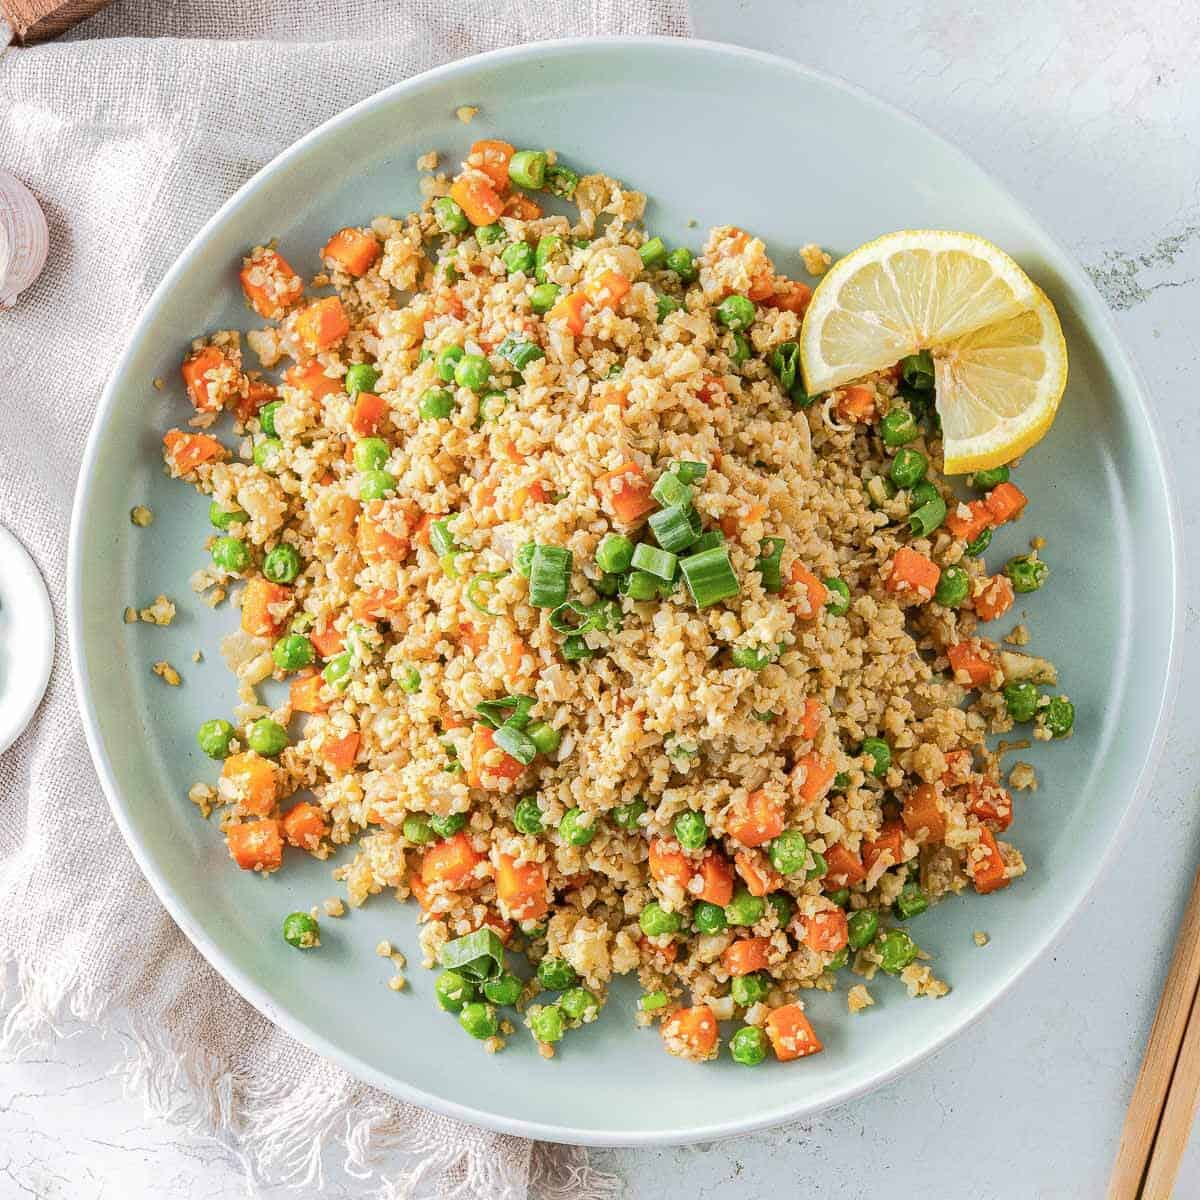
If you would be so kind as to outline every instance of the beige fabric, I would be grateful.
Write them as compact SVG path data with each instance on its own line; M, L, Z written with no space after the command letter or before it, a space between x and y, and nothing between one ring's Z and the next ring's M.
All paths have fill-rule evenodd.
M298 1046L234 994L185 941L139 873L111 819L88 756L71 688L63 614L67 531L74 481L98 394L152 288L198 227L254 171L314 125L391 82L452 58L524 40L615 32L688 34L686 0L488 0L411 0L407 4L352 0L133 0L116 3L57 43L0 56L0 161L39 196L50 222L52 249L46 272L12 312L0 314L0 519L32 551L50 586L59 616L59 650L48 696L27 733L0 759L0 1019L0 1041L18 1049L82 1025L126 1037L129 1075L157 1112L237 1146L251 1173L316 1189L324 1163L339 1158L386 1196L429 1195L514 1200L533 1194L582 1200L615 1193L615 1183L588 1171L583 1153L491 1135L397 1103Z

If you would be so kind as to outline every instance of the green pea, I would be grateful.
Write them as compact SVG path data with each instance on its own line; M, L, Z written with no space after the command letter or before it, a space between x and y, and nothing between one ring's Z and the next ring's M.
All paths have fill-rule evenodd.
M728 328L737 331L748 328L754 321L756 316L756 308L753 302L744 296L736 294L727 297L721 301L716 310L717 319Z
M280 457L283 451L283 444L277 437L269 437L261 440L255 444L253 451L253 461L257 466L271 474L277 473L280 468Z
M771 841L769 848L769 858L775 870L784 875L793 875L803 870L807 859L807 844L803 834L796 830L785 830Z
M845 791L849 786L851 781L848 773L844 772L838 772L835 776L832 788L836 791Z
M559 285L548 282L536 285L530 295L531 310L540 315L548 312L555 306L561 291Z
M444 196L436 199L432 207L434 218L438 226L443 232L457 234L466 232L470 226L468 219L460 205L451 197Z
M762 648L750 646L752 647L735 647L731 652L731 660L734 666L755 671L760 671L770 664L772 657L768 651Z
M813 860L814 866L807 871L806 879L819 879L824 877L828 872L828 864L823 854L816 851L810 850L810 856Z
M834 616L845 616L849 611L851 599L850 589L844 581L836 577L826 577L823 581L828 593L825 608Z
M310 914L302 912L294 912L287 915L283 922L283 938L289 944L298 949L309 949L319 946L319 924Z
M276 437L278 432L275 423L275 415L284 402L277 400L266 403L258 412L258 418L262 432L272 437Z
M767 1037L760 1028L748 1025L736 1031L730 1041L730 1054L734 1061L742 1065L753 1066L763 1063L767 1054Z
M388 472L383 470L370 470L362 473L359 478L359 495L362 500L382 499L396 488L396 478Z
M1005 573L1011 580L1015 593L1029 593L1038 590L1043 584L1048 573L1048 566L1034 555L1028 555L1013 558L1006 564Z
M1010 471L1008 465L1002 465L998 467L976 471L970 477L968 481L972 486L980 490L989 491L1000 484L1008 481L1010 477Z
M677 933L681 926L681 919L678 913L666 911L655 901L651 901L642 910L639 916L639 926L648 937L652 937Z
M357 363L351 365L347 370L344 380L344 389L352 396L358 392L372 392L381 375L377 368L367 363Z
M313 662L315 655L313 644L307 637L299 634L289 634L277 640L272 649L272 656L275 663L280 669L287 671L299 670Z
M768 895L767 900L769 907L774 911L779 928L786 928L795 911L796 904L792 897L783 891L775 891Z
M368 437L357 440L354 450L354 462L356 469L360 472L364 472L383 469L390 456L390 447L384 439L376 437Z
M902 920L908 920L924 912L929 907L929 901L922 888L916 883L910 880L905 882L899 895L894 902L893 909L897 917Z
M579 981L577 974L572 966L565 959L556 957L545 957L539 963L537 969L537 977L542 987L548 990L562 991L573 986Z
M435 835L429 815L422 813L411 813L405 817L402 826L402 832L405 839L414 844L418 845L427 844L435 840Z
M597 821L577 808L572 808L565 813L559 825L559 834L568 844L579 847L587 846L594 838L599 828Z
M917 422L908 408L899 406L891 409L880 421L880 433L884 444L890 447L900 447L915 439L920 434Z
M959 608L966 599L970 590L969 574L962 567L948 566L943 569L934 595L935 602L949 608Z
M867 737L863 742L860 748L859 754L871 759L870 772L877 777L884 777L891 766L892 760L891 748L885 740L875 737Z
M530 1010L528 1020L529 1026L533 1035L539 1043L548 1044L558 1042L564 1036L565 1024L561 1008L555 1004L554 1005L536 1006Z
M503 240L506 235L503 226L498 223L493 223L485 226L478 227L475 231L476 240L482 245L488 245L497 243Z
M751 345L747 338L741 333L736 331L731 334L734 349L729 354L731 364L735 367L741 367L751 357Z
M905 448L900 450L893 459L889 471L890 478L897 487L908 488L918 483L925 475L928 465L928 460L925 455L918 451Z
M238 538L218 538L212 545L211 556L214 563L225 571L232 571L234 575L240 575L250 564L250 551L247 550L245 542Z
M770 988L769 980L760 973L756 972L734 977L731 983L731 995L734 1003L745 1009L767 998Z
M676 817L673 826L676 838L684 849L693 851L701 849L707 842L709 836L707 823L702 813L690 810L681 813Z
M901 930L889 930L880 937L877 946L881 959L881 966L884 971L893 974L898 974L916 959L918 948L909 935Z
M447 389L440 387L431 387L422 394L418 407L419 416L425 420L434 420L447 419L453 414L455 407L455 401L451 392Z
M280 544L273 548L265 557L262 570L265 577L274 583L285 584L293 582L301 568L300 555L290 544Z
M403 692L410 694L416 694L421 688L421 675L416 667L409 665L400 666L398 671L394 672L394 677Z
M827 965L827 969L834 971L839 970L845 967L848 961L848 949L844 947L834 955Z
M942 497L936 486L927 480L923 480L909 489L910 511L915 511L927 504L940 501Z
M628 831L636 830L639 826L640 817L647 811L647 804L639 797L628 803L619 806L612 810L612 817L615 824L622 829Z
M845 909L848 905L850 896L850 892L848 887L840 887L831 892L826 893L828 899L841 908Z
M436 979L434 988L435 998L440 1007L445 1011L459 1013L465 1004L477 1000L478 993L475 983L455 969L442 972Z
M1070 733L1073 727L1075 718L1075 707L1065 696L1052 697L1040 714L1044 727L1049 730L1054 738L1064 738Z
M762 919L765 912L765 902L762 898L753 896L746 888L739 886L725 909L725 913L728 924L738 926L752 926Z
M471 1036L479 1040L485 1040L496 1035L498 1028L498 1022L493 1005L472 1001L463 1004L459 1014L459 1024Z
M667 315L680 309L682 304L669 295L663 294L658 294L657 299L657 320L659 324L665 319Z
M1003 689L1003 696L1008 714L1013 721L1022 723L1032 721L1036 715L1040 693L1035 684L1027 680L1008 683Z
M224 759L230 754L230 743L236 731L230 722L222 719L213 719L203 722L197 732L197 742L204 753L212 759Z
M468 814L457 812L451 814L431 816L429 820L430 827L435 835L440 838L450 837L459 832L466 827L468 820Z
M525 733L533 742L538 752L542 754L551 754L555 752L561 743L561 732L544 721L534 721L526 728Z
M250 749L261 755L269 757L277 756L288 745L288 735L283 726L269 718L260 718L251 725L247 740Z
M561 995L558 1004L565 1016L575 1023L584 1020L590 1012L593 1018L600 1005L598 998L588 989L580 987L576 987L567 990Z
M482 986L483 996L494 1005L514 1006L520 998L524 989L522 981L516 976L507 971L494 978L485 981Z
M518 832L530 835L536 835L544 832L544 825L540 805L535 795L528 795L519 800L514 808L513 823Z
M852 949L859 950L870 944L876 937L879 925L878 918L876 911L871 909L862 909L851 914L848 919L848 944Z
M507 271L512 274L520 273L528 275L533 273L536 261L535 249L524 242L514 242L505 248L500 257Z
M481 355L467 354L458 363L455 370L455 380L459 386L466 387L476 392L480 392L487 386L491 373L490 365L487 359Z
M348 650L340 653L328 661L322 672L323 680L342 691L349 682L348 677L353 666L353 652Z
M705 934L714 934L720 932L726 928L727 922L725 911L721 906L705 901L698 901L692 911L693 928L698 932Z
M644 994L639 1001L639 1007L641 1011L650 1012L663 1008L669 1003L669 995L664 991L654 991Z
M463 347L458 345L450 345L443 348L438 354L436 360L436 371L439 378L444 382L453 382L457 363L465 354Z
M965 553L971 557L978 557L982 555L990 544L993 534L992 528L985 528L981 532L978 537L968 543L965 547Z
M657 236L646 241L639 249L639 254L645 269L655 269L662 266L666 262L668 255L667 248L662 238Z
M684 284L688 284L694 281L698 274L691 251L681 247L672 250L666 255L665 266L676 273Z
M209 514L210 523L218 529L225 530L235 523L245 523L250 519L245 512L239 509L228 511L224 509L215 500L210 503Z

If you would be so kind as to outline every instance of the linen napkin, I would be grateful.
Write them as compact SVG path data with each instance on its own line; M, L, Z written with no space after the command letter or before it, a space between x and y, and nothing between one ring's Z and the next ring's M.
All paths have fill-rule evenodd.
M187 943L139 872L112 820L90 761L70 680L64 612L66 546L73 487L98 396L150 292L198 227L265 162L320 122L392 82L458 57L522 41L613 33L689 34L686 0L411 0L404 4L356 0L120 0L59 42L0 55L0 163L34 189L50 222L52 253L44 274L11 312L0 313L0 520L28 546L49 584L58 616L58 650L49 693L30 727L0 762L0 1046L18 1051L73 1029L90 1028L125 1038L127 1078L157 1113L234 1147L254 1178L319 1190L324 1162L337 1157L378 1196L508 1200L537 1196L579 1200L616 1195L618 1183L589 1169L584 1152L487 1133L393 1100L297 1044L236 995Z

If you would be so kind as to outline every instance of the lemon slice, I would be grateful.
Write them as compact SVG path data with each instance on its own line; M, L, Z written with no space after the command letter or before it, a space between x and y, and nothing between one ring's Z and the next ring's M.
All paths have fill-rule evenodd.
M934 357L938 409L942 419L946 473L961 473L1006 463L1040 439L1051 424L1066 384L1066 347L1053 306L1009 256L984 239L969 234L940 231L900 231L872 241L837 262L817 286L804 319L799 353L807 392L817 394L891 365L906 356L928 348Z

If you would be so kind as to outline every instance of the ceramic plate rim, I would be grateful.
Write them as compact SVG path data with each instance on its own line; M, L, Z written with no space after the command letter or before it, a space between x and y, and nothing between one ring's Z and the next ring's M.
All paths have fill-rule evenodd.
M931 1055L974 1024L1062 937L1110 866L1146 796L1165 744L1167 714L1179 684L1181 601L1179 514L1170 466L1148 404L1140 371L1119 337L1107 306L1087 274L1023 202L965 151L915 117L855 85L782 56L710 40L627 35L524 43L444 64L387 87L325 121L275 157L225 201L185 247L147 301L102 392L81 464L72 511L68 555L68 616L72 674L88 745L113 816L140 868L174 921L209 963L243 998L301 1043L388 1094L457 1119L505 1134L583 1145L647 1147L707 1141L766 1128L842 1104L879 1087ZM202 243L250 194L334 129L393 98L424 87L431 80L471 74L480 66L573 52L609 52L632 43L659 46L669 52L680 47L784 69L870 105L889 119L903 121L985 178L1036 229L1057 256L1056 264L1072 287L1089 299L1093 310L1080 316L1093 333L1105 335L1113 358L1127 373L1133 388L1121 397L1122 407L1139 409L1150 437L1147 456L1161 478L1168 521L1166 548L1171 570L1171 618L1167 647L1167 668L1158 700L1153 733L1137 772L1136 787L1116 825L1107 848L1071 906L1033 942L1025 961L990 994L931 1041L869 1078L814 1100L801 1100L737 1119L701 1126L620 1135L506 1117L424 1092L331 1045L322 1035L278 1010L267 990L234 965L177 898L171 881L154 865L127 818L112 765L102 743L83 650L83 586L79 540L84 516L82 499L90 484L106 417L116 402L116 383L160 301L187 272Z

